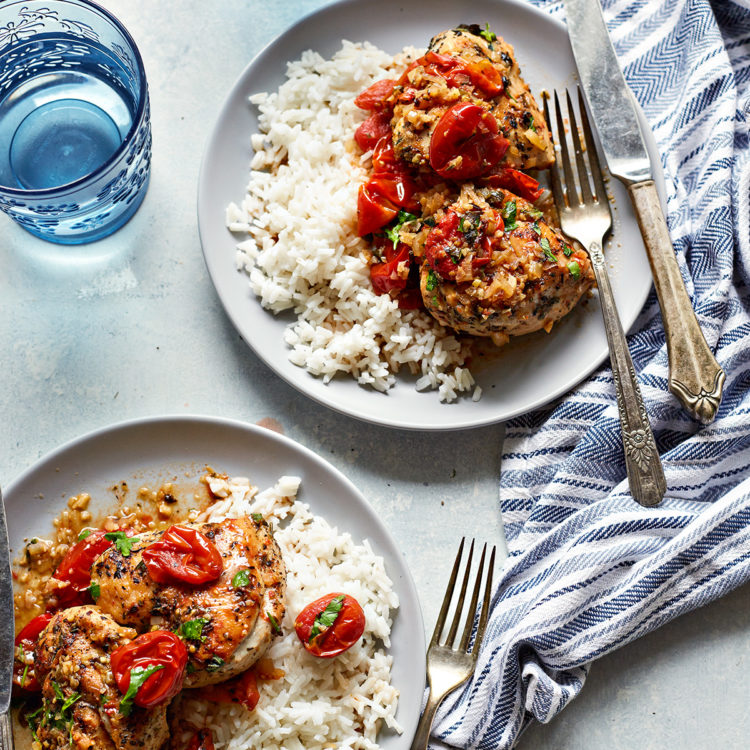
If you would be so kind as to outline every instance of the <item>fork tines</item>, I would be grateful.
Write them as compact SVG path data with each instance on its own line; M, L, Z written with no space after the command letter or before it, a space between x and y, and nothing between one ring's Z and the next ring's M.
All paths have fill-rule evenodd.
M580 113L581 125L579 129L574 108L569 91L565 91L569 128L577 170L577 182L574 175L563 113L556 90L554 94L555 116L557 128L553 127L548 106L549 95L544 96L544 113L550 131L556 134L555 140L560 147L562 166L565 178L565 191L562 187L557 162L551 169L551 186L555 202L559 206L567 205L571 207L591 203L595 201L609 210L609 205L594 137L590 125L580 87L577 88L578 109ZM586 158L590 161L590 170L587 166ZM580 138L583 132L583 144ZM580 189L580 193L576 188L576 184Z
M469 647L477 612L477 606L482 585L487 547L486 542L482 550L469 606L466 613L466 618L462 636L457 648L455 643L462 616L466 595L470 580L474 549L474 540L471 540L467 561L452 621L445 641L441 643L440 638L445 626L462 560L465 542L462 538L430 645L437 645L471 654L476 656L486 628L492 591L492 579L495 561L496 547L492 547L485 584L482 604L471 651Z

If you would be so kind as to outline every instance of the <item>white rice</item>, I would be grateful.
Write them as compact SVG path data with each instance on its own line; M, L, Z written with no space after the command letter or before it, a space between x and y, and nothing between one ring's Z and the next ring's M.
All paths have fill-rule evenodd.
M383 559L374 553L367 541L356 545L350 535L330 526L326 520L311 513L307 505L296 500L300 478L284 476L272 487L260 493L245 478L209 478L209 487L221 499L210 508L203 520L215 521L260 512L272 527L288 570L286 615L280 624L285 634L276 639L266 655L285 675L278 680L258 680L260 699L253 713L242 707L208 703L195 699L185 700L180 710L193 724L207 726L212 730L217 749L310 750L341 748L372 750L378 748L377 733L385 725L401 733L395 717L399 691L390 684L392 657L384 650L390 645L391 611L398 607L398 598L384 567ZM294 618L307 604L329 592L343 592L355 597L365 611L366 627L363 637L344 653L332 659L317 659L305 650L294 632Z
M225 222L232 232L250 235L237 245L237 268L248 274L250 286L265 308L275 313L292 309L298 318L284 332L291 362L328 381L339 373L348 373L362 384L384 392L395 384L395 374L404 365L417 377L416 389L437 389L442 401L451 401L474 387L474 379L465 364L471 348L423 311L403 311L386 295L375 295L370 283L365 241L356 236L357 189L367 179L370 154L360 155L352 134L367 114L353 104L354 97L376 80L397 75L402 68L393 57L371 45L346 42L330 61L309 50L299 60L288 64L287 79L278 92L256 94L249 100L259 108L260 133L252 134L251 143L256 152L251 164L251 176L244 201L228 205Z

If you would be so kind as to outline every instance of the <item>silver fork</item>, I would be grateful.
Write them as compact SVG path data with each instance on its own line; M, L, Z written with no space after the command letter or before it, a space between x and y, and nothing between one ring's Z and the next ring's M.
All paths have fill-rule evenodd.
M564 176L564 188L557 163L551 167L552 190L563 232L583 245L588 252L596 278L609 350L622 433L627 474L632 495L643 506L656 506L666 493L666 481L616 306L602 251L602 242L612 225L611 209L604 184L595 143L579 87L578 100L585 143L585 154L581 141L570 94L566 91L567 108L580 190L576 186L558 95L554 92L557 132L556 136L549 112L548 97L544 98L545 117L555 140L560 146L559 158Z
M440 640L447 618L462 557L465 539L462 538L427 654L427 673L429 692L427 704L421 717L410 750L424 750L427 746L434 715L445 696L465 682L475 670L479 649L485 632L489 611L496 547L492 547L481 610L474 640L470 646L470 639L474 623L482 580L487 544L483 546L481 557L461 639L457 647L455 643L469 581L475 542L472 540L461 588L451 626L445 641L441 645Z

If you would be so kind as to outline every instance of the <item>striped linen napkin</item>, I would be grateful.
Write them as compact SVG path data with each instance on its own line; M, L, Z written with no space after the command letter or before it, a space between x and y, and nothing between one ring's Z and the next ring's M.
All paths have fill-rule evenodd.
M668 221L682 273L705 335L727 375L723 401L715 421L704 428L688 417L668 390L665 335L653 290L628 340L669 483L666 500L656 509L637 507L628 492L611 371L608 364L561 401L508 423L500 485L501 508L510 553L494 596L492 613L475 675L465 688L447 697L433 727L433 734L451 747L509 749L529 721L549 722L582 688L591 662L680 615L718 598L750 578L750 137L750 3L746 0L604 0L605 17L624 72L651 125L662 156L668 195ZM538 0L535 4L564 20L562 3Z

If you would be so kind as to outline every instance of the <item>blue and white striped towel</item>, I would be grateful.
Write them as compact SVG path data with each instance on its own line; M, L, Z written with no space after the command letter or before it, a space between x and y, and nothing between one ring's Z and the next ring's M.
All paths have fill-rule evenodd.
M664 464L668 487L666 499L656 510L637 507L628 492L611 371L605 367L560 402L508 423L500 485L501 507L510 554L494 597L492 615L475 675L465 689L448 697L437 718L433 732L449 745L464 748L509 748L529 720L549 721L583 688L589 663L681 614L716 599L750 578L750 11L745 0L604 0L605 17L625 74L651 125L662 156L668 192L668 222L682 272L706 337L727 375L722 404L714 424L702 428L689 418L667 388L667 356L658 304L653 291L628 340ZM564 19L562 3L536 0L537 5Z

